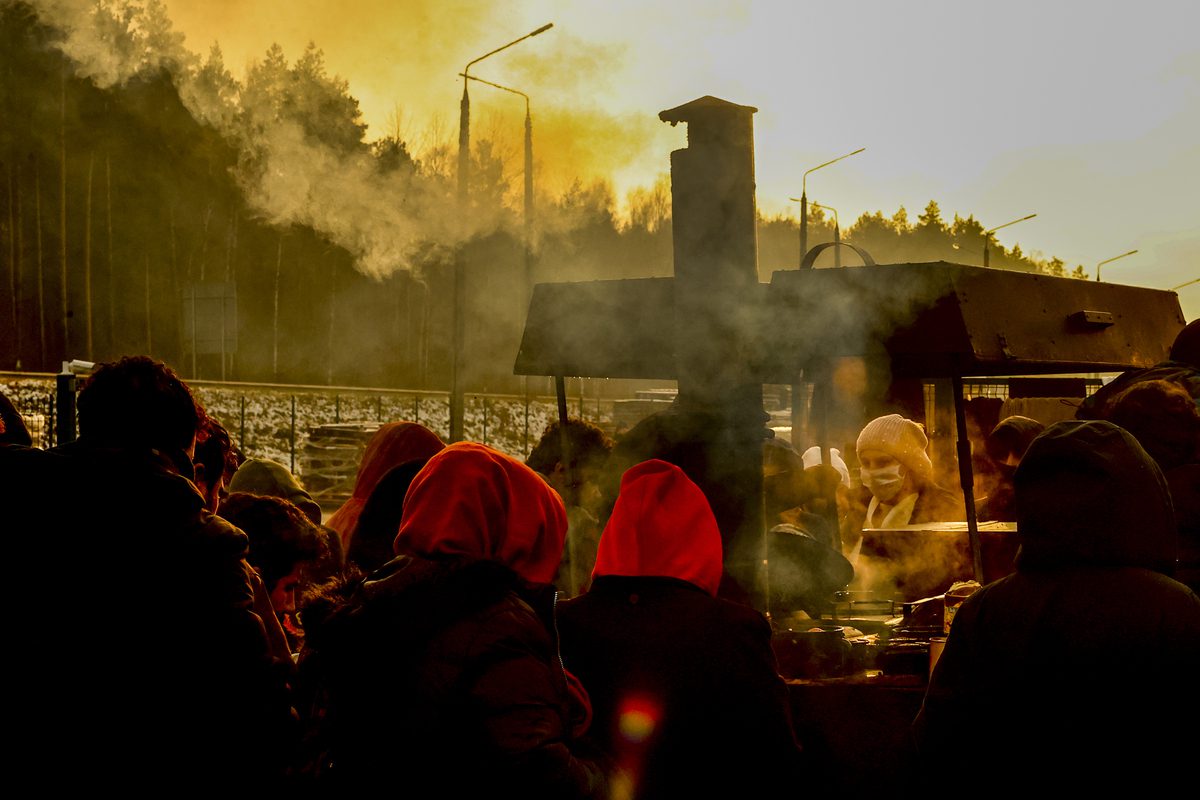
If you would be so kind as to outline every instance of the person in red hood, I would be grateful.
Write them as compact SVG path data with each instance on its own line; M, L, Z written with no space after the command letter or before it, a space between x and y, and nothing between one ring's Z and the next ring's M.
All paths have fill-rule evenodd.
M446 445L434 432L417 423L405 421L385 423L372 435L363 452L351 498L332 514L326 524L340 535L343 553L349 553L352 539L364 506L381 479L393 468L409 462L426 463L431 456L443 449Z
M398 556L361 582L343 605L307 625L300 670L325 685L327 745L320 777L333 789L394 786L410 797L600 798L609 796L603 759L586 756L577 737L591 716L585 693L561 665L555 626L555 591L552 581L561 557L567 524L563 502L541 477L517 460L478 443L454 443L434 455L410 483L394 548Z
M660 460L648 460L625 471L612 512L600 540L591 588L585 595L560 603L559 626L564 662L586 686L593 701L594 719L589 736L616 760L624 796L636 798L766 796L778 787L799 786L805 772L792 727L786 687L771 649L769 624L759 611L716 597L722 574L722 542L715 518L703 493L680 468Z

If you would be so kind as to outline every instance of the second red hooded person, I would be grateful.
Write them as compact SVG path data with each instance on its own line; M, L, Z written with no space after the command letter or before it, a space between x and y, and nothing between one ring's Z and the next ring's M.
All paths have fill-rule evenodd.
M601 537L591 587L587 594L560 603L558 619L564 663L583 683L591 696L595 717L588 736L617 762L622 794L634 798L766 796L779 786L798 786L804 777L800 749L793 734L786 684L778 672L768 621L755 609L715 597L722 577L723 550L717 523L704 493L678 467L657 459L637 464L624 473L613 511Z

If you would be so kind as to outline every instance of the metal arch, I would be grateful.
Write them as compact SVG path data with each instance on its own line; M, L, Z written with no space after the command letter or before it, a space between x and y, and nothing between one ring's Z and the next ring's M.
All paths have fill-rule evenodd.
M805 256L800 265L800 269L808 269L813 268L816 258L826 249L831 247L842 246L848 247L858 254L863 261L865 266L875 266L876 262L868 252L846 241L838 241L836 242L827 242L819 244L811 248Z

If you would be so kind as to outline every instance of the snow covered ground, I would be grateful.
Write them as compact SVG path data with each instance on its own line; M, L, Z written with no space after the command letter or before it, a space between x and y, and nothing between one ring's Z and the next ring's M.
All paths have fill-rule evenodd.
M268 388L198 384L192 389L209 414L222 423L247 457L269 458L288 466L303 478L303 454L311 429L329 423L412 421L424 424L444 439L449 439L449 403L447 394L394 392L372 393L358 391L339 393L331 390ZM525 400L488 395L466 395L464 421L465 439L484 443L523 460L548 423L557 416L554 398L538 397L526 406ZM55 387L53 378L10 376L0 379L0 391L7 395L24 417L38 447L50 447ZM583 406L584 417L606 428L612 425L612 401L588 402ZM571 415L579 414L580 403L571 402Z

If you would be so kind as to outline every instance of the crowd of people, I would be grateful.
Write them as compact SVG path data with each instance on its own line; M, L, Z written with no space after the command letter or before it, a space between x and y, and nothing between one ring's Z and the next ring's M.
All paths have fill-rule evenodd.
M245 456L169 366L137 355L99 365L78 391L78 439L46 450L34 447L15 409L0 394L0 487L16 568L12 768L48 789L111 786L137 791L261 789L333 791L394 786L413 797L526 796L553 798L753 797L814 780L772 646L772 619L729 588L720 522L680 442L661 439L678 421L655 422L654 433L617 441L582 419L552 424L524 461L473 441L448 444L424 426L402 420L382 425L366 446L350 500L324 510L285 466ZM976 505L981 519L1015 520L1021 548L1012 573L976 591L960 609L912 730L917 761L961 780L1001 770L990 786L1013 791L1048 770L1062 789L1131 776L1124 760L1187 753L1175 730L1200 711L1200 616L1197 499L1200 494L1200 361L1193 322L1160 367L1124 377L1080 408L1079 419L1047 425L1022 416L1002 419L985 439L999 481ZM850 582L863 529L964 519L963 501L938 483L921 424L891 413L868 422L857 437L852 472L840 450L767 441L764 451L764 520L774 601L818 618L823 598ZM1063 759L1089 770L1062 774Z

